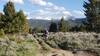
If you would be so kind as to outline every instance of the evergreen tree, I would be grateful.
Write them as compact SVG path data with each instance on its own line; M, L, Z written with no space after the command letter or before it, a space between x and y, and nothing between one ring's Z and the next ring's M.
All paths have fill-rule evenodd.
M4 29L3 30L7 27L5 27L6 25L5 21L6 23L5 15L4 17L3 13L0 13L0 29Z
M64 19L64 17L62 17L59 23L59 31L64 32L66 32L66 25Z
M84 5L85 11L84 9L85 13L85 14L87 18L88 24L87 22L87 27L89 31L100 31L100 26L99 28L100 24L100 14L97 12L100 12L100 2L99 2L96 0L87 0L90 2L85 2ZM99 3L99 7L98 5Z
M95 21L96 25L95 30L96 32L100 32L100 1L98 0L96 2L96 16L97 14L96 19L96 23Z
M28 26L29 28L28 24L28 20L27 20L25 15L24 14L22 10L21 10L18 12L15 11L14 4L13 3L9 1L4 7L3 12L4 10L4 14L3 19L2 18L4 28L3 28L6 33L16 33L21 32L25 33L29 32L29 29Z
M14 32L14 27L12 23L14 20L14 18L16 14L15 10L14 5L13 3L9 1L4 7L3 12L4 10L5 21L4 19L5 23L6 27L5 25L5 31L10 33Z
M0 28L1 30L3 26L2 25L2 18L3 14L1 12L0 14Z
M79 27L79 31L85 32L86 31L85 27L86 28L82 23Z
M51 24L49 28L49 32L57 32L58 28L57 30L57 24L53 22L51 22Z
M17 26L19 31L22 32L29 32L28 20L27 20L25 15L24 14L22 10L21 10L17 13L16 22L16 26Z
M70 31L71 26L69 25L68 21L65 21L65 27L67 32Z
M0 13L0 23L2 23L2 19L3 15L4 14Z
M28 33L29 31L29 26L28 21L25 17L23 24L24 23L22 27L22 29L24 33Z
M3 14L1 12L0 15L0 20Z

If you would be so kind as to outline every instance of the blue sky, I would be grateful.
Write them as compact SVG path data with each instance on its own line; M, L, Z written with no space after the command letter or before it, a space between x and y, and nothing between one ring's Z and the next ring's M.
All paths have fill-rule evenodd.
M28 20L29 18L38 19L49 19L47 20L52 19L58 19L62 17L62 16L66 18L66 19L74 17L72 18L84 18L85 16L84 15L83 8L84 10L83 5L84 1L87 1L85 0L10 0L10 1L14 2L16 10L19 11L20 9L24 11L24 12L27 16ZM2 12L3 8L3 7L7 2L8 0L0 0L0 12Z

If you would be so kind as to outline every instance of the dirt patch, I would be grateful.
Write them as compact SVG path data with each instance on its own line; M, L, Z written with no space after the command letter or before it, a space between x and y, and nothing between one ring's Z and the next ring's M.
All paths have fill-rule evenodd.
M78 51L73 55L76 56L97 56L97 54L92 52L82 51Z
M41 53L36 56L97 56L97 54L85 51L78 51L75 53L74 53L71 51L67 51L59 49L52 49L50 52L46 53Z

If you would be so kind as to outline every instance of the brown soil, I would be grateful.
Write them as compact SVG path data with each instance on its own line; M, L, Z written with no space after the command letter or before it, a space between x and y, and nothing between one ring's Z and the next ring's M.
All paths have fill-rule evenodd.
M94 53L92 53L84 51L78 51L74 53L72 51L68 51L57 49L53 49L49 52L45 52L47 53L40 52L40 53L36 55L39 56L96 56L96 54Z

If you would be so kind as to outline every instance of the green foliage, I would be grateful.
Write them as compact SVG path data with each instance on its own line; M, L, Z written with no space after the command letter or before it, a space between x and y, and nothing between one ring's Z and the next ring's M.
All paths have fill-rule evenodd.
M1 12L0 15L0 29L3 29L4 28L4 24L3 19L4 21L4 16Z
M1 44L0 44L0 56L36 56L38 50L37 48L39 47L37 46L36 42L34 41L33 42L27 41L27 37L25 37L26 39L25 41L21 41L21 43L18 43L10 38L12 38L16 40L18 36L20 38L22 37L21 35L7 35L7 37L6 38L3 38L2 39L0 38L0 42ZM33 39L28 36L29 39L32 40ZM24 36L23 36L24 37Z
M38 26L33 28L32 32L40 33L44 31L45 30L41 27Z
M84 2L84 6L85 10L84 8L85 14L87 18L88 23L86 24L87 26L87 30L89 31L93 31L98 32L100 28L99 25L100 27L100 2L95 0L87 0L90 2Z
M66 25L64 19L64 17L62 17L60 22L59 25L59 31L64 32L66 32Z
M5 16L9 17L10 19L7 20L13 19L16 13L15 12L14 4L13 3L9 1L4 7L3 11L4 11Z
M7 3L4 7L3 12L4 10L4 16L1 12L0 15L0 29L4 29L4 32L7 33L19 33L17 32L28 33L29 31L28 20L27 20L25 15L24 14L22 10L21 10L18 12L16 12L14 6L13 2L9 2L11 1L7 2Z
M29 28L29 33L32 34L32 28Z
M50 40L46 41L47 44L53 48L59 48L58 44L56 43L55 39L53 40L52 38L51 40L49 39Z
M45 43L42 39L38 39L39 44L42 46L42 50L46 51L50 51L50 49L51 47Z
M0 37L4 36L3 37L5 36L5 34L3 29L0 29Z
M70 29L70 31L75 32L86 32L86 26L82 24L83 25L77 26L75 26Z
M12 23L14 20L15 14L16 16L14 5L12 2L8 2L4 7L3 12L4 10L5 22L6 26L4 26L8 29L5 29L6 31L10 33L14 31L14 27L12 26L13 24Z
M72 50L76 49L81 50L87 50L91 49L100 48L100 47L96 47L99 46L100 42L98 43L97 43L99 38L100 38L97 34L96 37L94 33L94 35L91 33L85 33L87 34L83 33L55 33L57 34L50 33L50 35L46 41L47 44L54 48L60 48L66 50ZM98 38L94 38L97 37L98 36Z
M49 32L57 32L58 31L57 26L57 24L53 22L51 22L51 24L49 28Z
M24 14L22 10L21 10L17 13L17 17L19 18L16 18L16 22L18 27L18 30L21 32L28 33L29 31L28 20L27 20L25 15Z
M86 26L85 25L82 25L79 27L79 31L84 32L86 32Z
M65 21L65 28L67 32L69 32L71 27L68 22L69 21Z
M18 48L16 53L17 55L18 56L36 56L37 52L37 46L34 44L36 43L24 42L20 44L19 43L19 48Z

